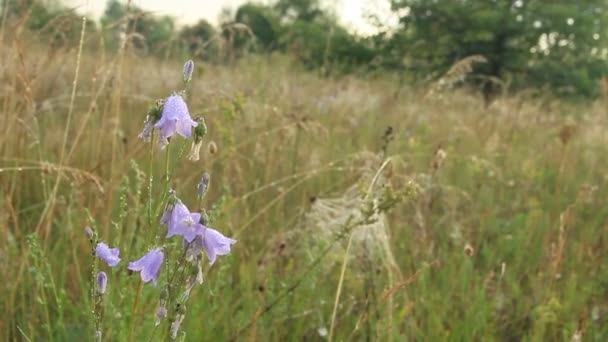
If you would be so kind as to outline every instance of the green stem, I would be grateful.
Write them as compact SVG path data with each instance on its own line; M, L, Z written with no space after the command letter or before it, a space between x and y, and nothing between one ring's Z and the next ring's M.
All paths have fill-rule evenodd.
M169 189L170 173L169 174L170 154L170 148L171 144L167 145L166 159L165 162L165 195L164 193L165 197Z
M153 211L152 209L153 203L153 199L152 195L153 191L153 173L154 167L153 169L154 153L154 130L151 135L150 148L149 168L148 173L148 220L149 228L152 229L152 215Z
M168 144L166 148L165 169L165 177L164 181L165 181L164 191L162 195L161 200L158 205L155 211L155 216L159 216L159 211L163 206L164 203L167 198L168 190L169 192L170 176L170 144Z
M135 299L132 311L131 320L131 324L128 341L132 341L135 327L136 313L137 308L139 301L140 294L142 285L142 282L141 277L138 282Z

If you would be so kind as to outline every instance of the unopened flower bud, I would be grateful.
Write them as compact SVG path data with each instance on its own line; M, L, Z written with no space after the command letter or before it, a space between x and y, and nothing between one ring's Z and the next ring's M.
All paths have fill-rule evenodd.
M102 272L99 272L96 279L97 291L100 294L104 294L106 290L107 282L107 276L105 272L101 271Z
M161 321L166 317L167 313L166 305L166 301L165 300L161 300L159 306L155 315L155 326L156 326L160 325Z
M195 121L199 124L194 128L194 138L195 140L200 139L202 140L206 135L208 130L206 123L203 117L197 117Z
M198 197L202 199L205 195L207 191L209 186L210 178L209 174L206 171L202 176L202 177L200 181L197 185L197 189Z
M88 226L84 228L84 232L88 239L91 240L93 239L94 235L94 233L92 229Z
M183 69L183 78L184 82L188 82L191 80L193 72L194 66L194 64L192 60L189 60L184 64Z

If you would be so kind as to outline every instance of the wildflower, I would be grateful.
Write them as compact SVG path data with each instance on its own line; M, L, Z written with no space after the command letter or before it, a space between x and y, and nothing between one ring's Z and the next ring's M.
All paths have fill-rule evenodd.
M98 273L96 279L97 290L99 294L104 294L106 289L107 283L107 276L105 272L102 271Z
M192 127L195 127L199 124L191 119L187 106L183 99L180 95L173 95L168 97L164 103L160 120L153 127L159 129L159 144L163 147L168 144L168 139L176 133L185 138L191 137L192 131Z
M197 188L198 198L203 198L207 191L210 179L209 173L205 172L202 176L201 181L197 184Z
M204 229L203 234L197 234L194 239L190 242L184 240L186 251L186 260L193 263L197 260L198 254L199 256L204 249L211 265L214 263L217 255L226 255L230 253L231 245L237 242L236 240L226 237L216 230L206 227L202 224L200 224ZM201 284L203 280L202 269L199 269L199 273L197 279Z
M189 82L191 79L193 73L194 65L194 64L192 60L189 60L184 64L183 69L183 78L184 82Z
M109 248L107 244L103 243L98 243L95 249L95 255L105 262L111 267L115 266L120 262L119 253L119 248Z
M217 255L226 255L230 253L231 245L237 242L236 240L226 237L219 232L215 230L207 227L204 231L203 239L203 243L210 265L214 263Z
M160 248L151 250L139 260L129 263L128 269L134 271L141 271L141 279L146 283L152 280L153 284L156 285L161 265L163 261L164 255Z
M149 142L150 141L152 132L154 128L154 120L152 116L148 115L147 114L146 118L142 132L137 136L145 142Z
M192 161L198 161L200 156L200 150L202 146L202 141L207 132L207 127L203 118L199 117L195 120L198 124L194 130L194 138L192 144L191 149L187 158Z
M168 221L168 231L166 238L176 235L182 235L187 243L191 243L195 238L195 236L203 233L204 227L199 223L201 214L197 213L190 213L187 207L183 203L179 202L174 207L171 213L171 217Z

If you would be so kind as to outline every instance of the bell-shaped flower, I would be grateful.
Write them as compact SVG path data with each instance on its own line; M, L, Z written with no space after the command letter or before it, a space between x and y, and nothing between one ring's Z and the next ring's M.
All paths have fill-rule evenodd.
M198 125L191 117L188 110L187 105L180 95L172 95L166 99L163 105L163 108L160 120L153 126L159 130L159 144L163 147L168 144L168 139L176 133L187 139L192 133L192 128Z
M184 237L185 241L189 243L193 241L197 235L203 234L204 228L199 222L201 217L201 213L190 213L187 207L183 203L179 202L174 205L171 215L167 223L168 227L168 232L166 238L176 235L180 235Z
M203 235L203 245L210 263L212 265L215 261L217 255L226 255L230 253L231 245L236 243L237 241L233 239L226 237L216 230L209 228L205 227Z
M95 249L95 255L105 262L111 267L115 266L120 262L119 253L119 248L109 248L107 244L103 243L98 243Z
M151 250L139 260L132 262L128 263L128 269L134 271L140 271L140 275L142 280L146 283L150 281L156 286L160 268L163 262L164 255L160 248Z

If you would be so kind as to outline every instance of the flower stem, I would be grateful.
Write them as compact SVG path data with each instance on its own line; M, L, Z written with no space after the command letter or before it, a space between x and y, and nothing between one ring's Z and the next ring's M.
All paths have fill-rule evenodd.
M164 207L163 206L164 203L167 198L170 182L170 148L171 144L168 144L166 148L165 169L165 173L164 180L165 184L164 188L164 192L162 193L161 200L158 205L156 209L155 214L157 217L159 214L159 210Z
M152 228L153 206L153 195L152 197L153 189L153 173L154 167L153 169L154 153L154 130L151 134L150 149L149 167L148 176L148 202L149 200L148 207L148 222L150 229Z
M170 175L169 171L170 157L170 145L171 144L167 145L166 157L165 164L165 191L164 195L166 196L167 193L169 189Z
M142 285L142 282L141 277L138 282L136 293L136 295L133 307L131 317L131 324L128 341L132 341L135 327L136 313L137 308L139 301L140 294Z

